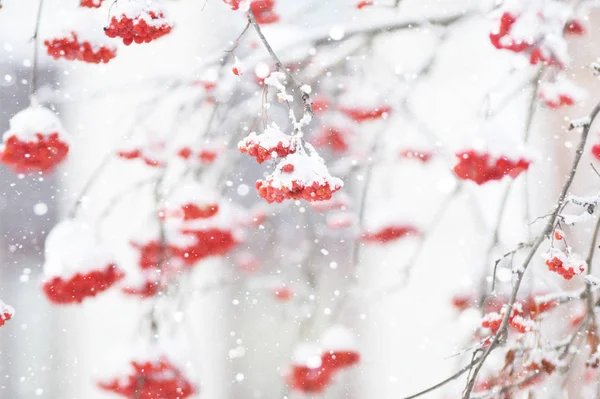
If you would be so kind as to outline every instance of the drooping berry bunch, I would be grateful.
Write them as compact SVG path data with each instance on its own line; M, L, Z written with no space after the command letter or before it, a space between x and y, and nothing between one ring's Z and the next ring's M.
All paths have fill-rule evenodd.
M361 123L374 120L380 119L390 114L392 110L390 106L380 106L373 108L351 107L340 107L339 110L349 118L358 123Z
M67 60L77 60L89 63L107 63L116 56L116 48L112 47L107 47L103 45L97 46L87 41L80 41L76 32L72 32L69 36L62 37L44 41L44 45L46 46L48 55L56 59L63 58Z
M32 106L14 115L10 122L10 129L3 134L3 144L0 148L0 161L18 173L43 172L49 172L65 160L69 151L69 138L56 115L48 109L37 106Z
M382 244L397 240L406 237L415 236L419 236L420 234L419 230L415 227L410 225L394 225L390 226L386 226L376 231L372 232L369 231L362 234L362 240L366 242L378 243Z
M460 179L473 181L479 185L496 180L500 180L507 175L514 179L529 168L531 162L526 158L511 159L505 156L495 156L487 152L482 152L475 150L468 150L466 151L461 151L456 154L458 161L453 170L456 176Z
M562 276L565 280L569 280L585 271L586 267L585 261L579 258L578 254L573 253L569 247L566 248L566 253L556 248L552 247L542 256L545 258L545 262L549 270Z
M103 0L81 0L80 2L80 6L82 7L91 8L97 8L101 7Z
M275 0L252 0L250 4L250 8L255 17L257 23L265 25L266 24L276 23L280 20L280 16L276 13L274 9L275 5Z
M148 43L170 33L172 29L172 25L166 20L163 11L154 5L149 5L138 0L130 0L127 2L117 2L112 13L109 26L105 28L105 34L110 38L120 37L125 45L129 45L134 42L138 44L144 43Z
M46 257L44 267L45 279L43 283L43 291L51 302L59 304L81 303L85 298L93 297L108 289L125 276L116 266L112 256L104 246L98 243L93 231L86 223L75 220L65 220L54 227L47 238L45 248Z
M263 133L259 134L252 132L238 143L238 148L241 153L245 153L255 158L258 163L263 163L264 161L279 157L282 158L295 152L296 146L291 136L284 134L275 123L265 129Z
M187 161L198 161L202 165L209 165L213 163L218 157L222 150L220 146L211 145L207 145L200 148L193 148L189 146L184 146L176 153L179 157Z
M323 126L319 131L319 133L313 137L312 142L316 147L324 147L329 148L332 152L337 154L346 152L349 148L348 137L348 133L346 130L333 126Z
M530 319L525 317L525 313L523 310L523 305L517 302L513 306L508 320L508 324L517 331L521 333L525 333L531 331L535 328L534 322ZM503 319L506 314L509 305L503 305L500 313L494 312L487 313L483 318L481 322L481 326L490 330L492 334L496 334L501 325Z
M312 150L312 154L302 153L296 153L286 156L276 167L274 172L269 175L266 179L257 181L256 185L259 195L269 203L275 202L280 203L287 199L303 199L307 201L321 201L331 199L332 195L343 186L343 182L339 179L331 176L326 167L323 159Z
M131 361L131 366L132 370L128 375L115 378L111 380L103 382L99 382L98 386L102 389L116 394L128 399L138 398L141 399L184 399L189 398L196 393L196 389L179 368L172 364L170 360L164 356L156 360L139 361L135 360Z
M563 77L562 77L550 82L546 82L540 85L540 88L538 94L538 98L547 106L552 109L558 109L556 108L571 106L577 104L585 98L586 94L585 90L576 85L569 80Z
M292 389L305 393L322 393L331 383L337 373L355 365L360 361L360 355L357 350L354 338L348 330L341 326L333 326L321 337L321 347L310 344L304 344L298 347L295 353L293 364L287 378L288 383Z
M502 15L499 22L499 27L490 34L490 40L496 48L509 50L517 53L528 52L530 63L534 65L540 63L556 66L562 68L569 60L566 41L563 36L569 22L568 18L570 11L568 5L554 0L549 0L542 2L525 2L518 0L504 2L502 9Z
M153 167L163 167L166 161L165 144L161 142L151 142L153 143L137 144L132 144L117 151L117 154L120 158L128 160L136 160L138 159L142 161L147 165Z

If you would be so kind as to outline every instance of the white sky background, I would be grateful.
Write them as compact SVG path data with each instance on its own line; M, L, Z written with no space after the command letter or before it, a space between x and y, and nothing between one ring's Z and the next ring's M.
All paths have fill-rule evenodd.
M399 398L444 378L458 366L457 359L449 357L462 346L478 318L465 314L459 319L449 306L449 298L462 289L478 271L489 239L489 230L483 230L470 215L474 201L479 201L485 222L489 227L495 218L500 189L505 182L495 182L482 187L469 186L454 204L430 241L405 290L382 301L367 300L352 308L344 318L358 329L364 362L342 381L353 389L350 398ZM64 72L64 83L58 97L67 129L75 136L74 151L61 179L69 192L61 197L66 209L102 156L127 134L133 108L150 92L137 90L138 82L157 77L178 75L189 76L212 54L230 46L246 24L241 14L233 14L217 0L208 0L203 10L203 0L170 1L168 8L176 25L173 34L149 45L120 47L118 57L105 67L55 62L42 55L43 63ZM233 299L242 299L235 291L196 298L189 307L192 320L186 323L191 350L182 350L181 357L190 362L190 371L202 382L200 398L219 399L230 397L273 398L280 388L276 366L284 366L289 358L292 323L276 318L294 310L265 300L258 306L231 306ZM430 78L416 88L411 106L451 151L459 146L481 126L479 115L484 93L499 85L515 58L491 47L487 35L493 23L482 18L464 23L452 33ZM93 387L93 377L110 371L116 359L125 358L135 337L140 306L116 293L109 293L73 309L52 309L52 317L59 320L52 337L64 347L53 367L60 377L60 399L97 399L109 397ZM407 218L425 228L454 181L441 160L424 167L415 164L384 161L375 171L368 198L367 219L376 221L383 206L391 208L383 217ZM329 29L346 20L360 24L363 16L389 19L391 11L355 11L345 0L307 1L278 0L278 9L284 18L280 24L264 29L276 50L286 41L309 34L312 30ZM3 77L29 59L32 46L28 40L33 28L36 0L4 0L0 16L0 91ZM378 69L395 68L399 78L417 68L432 44L429 35L415 33L378 41L373 52L374 74L360 83L369 86ZM397 270L409 257L414 245L410 242L363 251L361 273L363 292L378 292L399 278ZM533 216L545 214L566 162L543 159L533 167L534 197ZM123 248L123 259L132 258L124 247L130 234L141 227L135 215L144 213L149 204L134 198L104 226L109 242ZM111 168L86 205L86 215L92 219L101 205L117 191L143 174L142 170L120 164ZM478 2L404 0L397 17L450 14ZM544 138L536 131L533 139L541 152L563 146L568 139L558 125L561 119L540 111L541 127L553 132ZM520 187L515 192L501 237L507 248L523 239ZM405 140L423 141L418 130L399 117L385 133L385 149L395 148ZM509 134L522 135L526 94L498 118L497 123ZM199 282L218 276L223 265L209 264L195 276ZM249 355L244 359L231 361L226 358L228 350L238 345L239 338ZM0 330L0 339L8 344L19 339L19 333ZM580 49L575 61L585 65L597 56ZM329 258L344 257L347 247L329 248ZM50 11L73 1L47 0L46 9ZM583 115L596 98L592 95L583 108L570 112ZM342 397L343 391L336 387L328 393L327 398ZM35 398L34 390L24 389L19 398ZM598 94L598 82L592 81L587 89ZM238 372L247 376L242 382L232 382ZM555 289L557 280L548 280L542 283ZM25 366L11 374L25 374ZM333 286L340 276L330 276ZM443 397L441 391L428 397ZM239 182L253 187L254 181Z

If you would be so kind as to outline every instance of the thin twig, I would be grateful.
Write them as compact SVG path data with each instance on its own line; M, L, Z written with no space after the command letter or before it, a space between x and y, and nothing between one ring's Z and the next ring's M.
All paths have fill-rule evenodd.
M43 5L44 0L40 0L39 3L34 33L32 38L34 47L33 52L33 60L31 76L30 87L30 102L35 104L35 97L37 90L38 79L39 47L39 29L41 20Z
M476 363L480 361L480 357L472 360L469 364L464 367L451 376L440 382L424 390L410 396L403 398L406 399L412 399L416 398L433 391L460 377L462 375L471 369L473 365L478 364Z
M89 192L98 179L101 177L105 169L113 158L113 154L111 152L105 156L101 162L92 173L92 174L83 187L78 196L74 204L70 210L68 214L70 218L75 218L80 208L83 203L85 197Z

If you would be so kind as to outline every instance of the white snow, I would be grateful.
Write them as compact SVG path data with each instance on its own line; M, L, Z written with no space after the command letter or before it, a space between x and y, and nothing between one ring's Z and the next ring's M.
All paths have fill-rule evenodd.
M305 144L306 147L311 149L312 154L296 152L285 157L276 167L275 171L267 177L267 181L270 186L278 188L285 187L292 190L293 182L298 182L306 186L309 186L316 182L321 186L328 182L332 189L343 187L343 182L341 179L331 176L328 171L324 161L309 144ZM290 164L295 168L292 172L283 172L283 166Z
M39 134L46 136L54 133L58 133L62 141L68 142L69 139L58 117L53 112L46 108L39 106L32 105L13 116L10 121L10 128L3 135L4 142L10 137L15 136L22 141L37 141L36 135Z
M320 340L322 348L326 351L349 351L356 352L358 349L358 345L352 332L347 328L341 325L334 325L325 331Z
M45 255L44 272L47 277L61 277L67 279L78 273L85 273L97 270L103 270L109 265L115 263L111 252L103 245L99 242L92 228L85 222L73 219L68 219L56 225L50 232L46 240L45 247Z

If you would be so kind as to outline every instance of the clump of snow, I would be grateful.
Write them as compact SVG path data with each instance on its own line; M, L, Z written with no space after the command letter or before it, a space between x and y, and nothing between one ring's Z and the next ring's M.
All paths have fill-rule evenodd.
M101 47L117 50L114 42L104 34L104 28L105 18L95 10L89 8L77 7L66 10L62 9L51 18L48 18L48 23L43 24L43 29L40 34L44 40L48 40L64 38L70 38L74 33L77 37L79 42L89 42L95 50Z
M191 203L199 206L212 205L218 205L220 202L218 194L211 188L196 181L189 181L177 187L165 202L165 203L168 208L185 206Z
M58 117L53 112L46 108L39 106L33 105L19 112L10 119L10 128L4 133L3 138L4 142L14 135L20 140L26 142L37 140L37 134L47 136L57 132L61 138L61 141L68 142L68 137Z
M299 183L305 186L310 186L315 182L322 186L328 183L333 191L343 187L343 181L336 177L331 176L326 166L324 161L308 143L304 145L312 150L310 155L298 152L287 156L278 164L274 172L267 179L269 184L273 187L285 187L291 190L294 186L294 182ZM293 171L289 172L284 171L285 165L293 165Z
M561 103L561 97L568 97L575 103L581 102L587 96L587 92L582 88L573 83L573 82L561 74L557 78L555 81L549 82L545 82L540 85L539 93L540 97L546 101L553 103Z
M238 143L238 148L241 149L245 148L253 144L255 144L264 149L270 151L274 152L270 155L276 159L277 153L273 150L278 147L280 143L282 148L289 148L292 152L295 147L295 143L293 142L292 137L282 132L276 123L272 123L271 125L266 127L263 133L259 134L252 132Z
M111 10L111 16L115 17L119 21L125 18L136 20L144 20L149 26L156 27L172 24L164 17L164 11L153 2L146 0L120 0L115 3ZM151 17L151 12L155 17Z
M322 352L320 348L316 344L312 343L300 343L296 348L293 355L292 360L293 364L301 366L305 366L310 368L315 369L320 367L322 363L322 357L321 359Z
M347 328L341 325L334 325L324 332L320 340L322 348L328 351L358 351L358 345L352 332Z
M46 240L45 247L45 255L44 272L47 277L59 277L67 279L78 273L85 273L96 270L104 270L107 266L115 263L113 256L109 250L99 242L92 228L85 222L73 219L68 219L56 225L50 232Z

